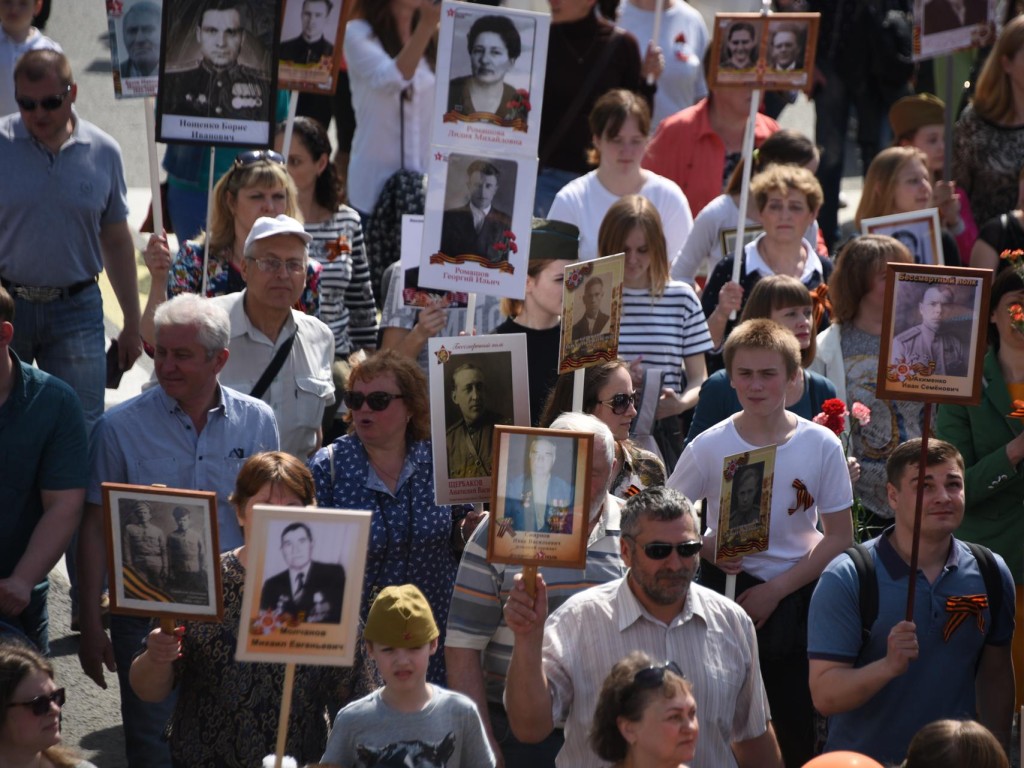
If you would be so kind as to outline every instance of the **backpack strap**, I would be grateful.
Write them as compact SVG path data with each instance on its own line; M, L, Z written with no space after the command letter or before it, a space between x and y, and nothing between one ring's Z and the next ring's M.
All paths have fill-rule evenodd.
M1002 578L996 561L991 550L984 546L973 542L964 542L968 547L978 563L985 585L991 617L986 635L991 632L996 617L1001 613L1003 596Z
M859 604L861 620L861 647L858 656L862 653L870 637L871 630L878 613L878 587L873 556L866 547L859 543L855 543L845 551L853 562L857 572L859 589Z

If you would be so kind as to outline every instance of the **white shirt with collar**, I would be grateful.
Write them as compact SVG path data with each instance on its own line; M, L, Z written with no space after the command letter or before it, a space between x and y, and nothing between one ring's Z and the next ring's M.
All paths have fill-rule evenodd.
M745 267L748 274L756 270L764 277L776 274L773 270L764 260L758 249L758 244L765 234L761 234L753 241L745 246L744 253ZM802 273L799 278L806 285L811 276L816 272L823 275L823 265L815 249L806 239L802 239L801 243L807 254L807 258Z
M231 324L228 360L219 377L222 384L247 394L251 392L279 348L292 334L296 334L292 349L262 398L274 411L281 439L281 449L304 461L317 447L317 433L320 427L325 407L334 402L334 386L331 370L334 353L334 337L327 325L315 318L293 309L290 317L274 342L252 324L244 309L244 291L208 299L227 310Z

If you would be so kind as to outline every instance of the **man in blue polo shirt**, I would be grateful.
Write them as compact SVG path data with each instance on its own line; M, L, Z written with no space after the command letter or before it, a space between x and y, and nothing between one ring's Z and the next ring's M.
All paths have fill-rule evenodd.
M878 613L866 643L862 636L858 572L846 553L833 560L823 573L812 598L809 619L810 688L816 708L830 719L826 751L849 750L866 754L885 764L901 762L913 735L927 723L944 718L979 720L998 737L1008 752L1014 705L1010 644L1014 626L1015 593L1011 574L1001 557L993 555L1002 583L1002 597L989 596L980 566L967 545L953 537L964 516L964 461L954 446L942 440L928 440L913 622L904 621L912 543L921 440L916 438L900 445L887 460L888 495L896 523L867 544L878 584ZM997 602L1001 606L996 616L989 607Z
M241 532L229 498L239 470L251 455L280 447L274 414L265 403L220 385L217 377L227 361L230 322L226 312L211 301L192 294L182 294L158 307L155 317L155 374L159 385L104 413L93 434L93 462L78 546L82 596L80 658L84 672L105 689L103 665L118 672L129 768L170 768L170 755L162 734L174 705L174 695L159 704L145 704L132 693L128 678L131 661L150 629L149 620L125 616L112 616L110 640L103 631L98 606L106 562L101 483L160 484L173 488L216 492L220 551L233 550L242 544Z
M87 436L80 403L73 390L62 381L20 361L11 348L14 332L14 301L7 291L0 287L0 446L0 596L0 620L24 632L44 654L48 654L47 574L59 560L79 522L89 471L82 458L87 452Z

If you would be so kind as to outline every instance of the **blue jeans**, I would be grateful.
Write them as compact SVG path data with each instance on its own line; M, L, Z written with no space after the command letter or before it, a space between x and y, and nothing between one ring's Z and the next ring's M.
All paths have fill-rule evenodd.
M533 744L523 743L515 737L509 725L507 715L503 707L492 703L488 708L493 733L502 753L505 763L505 768L554 768L556 757L564 743L564 731L557 727L543 741Z
M30 594L29 602L25 609L17 616L11 616L0 614L0 620L24 634L44 656L49 656L48 629L48 610L47 603L49 582L45 581L35 586Z
M541 167L538 172L535 190L534 216L541 218L547 218L551 206L559 190L567 184L581 175L575 172L547 167Z
M165 701L157 703L147 703L138 698L130 687L129 672L133 657L142 650L142 644L152 627L150 619L117 615L111 615L110 629L120 689L121 711L125 736L126 757L130 768L171 768L169 746L164 737L165 728L175 708L178 694L175 688Z
M183 244L185 240L195 239L198 234L206 228L207 205L208 197L205 191L199 191L168 184L167 191L167 202L168 210L178 242Z

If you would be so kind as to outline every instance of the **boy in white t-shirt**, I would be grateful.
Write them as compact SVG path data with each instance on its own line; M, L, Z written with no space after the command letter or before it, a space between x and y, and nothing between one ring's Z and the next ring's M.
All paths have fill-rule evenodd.
M439 633L429 603L415 585L388 586L380 592L370 609L363 631L368 654L374 661L385 683L383 687L343 708L338 714L321 762L353 768L366 768L377 765L442 765L448 768L494 768L495 761L474 702L465 695L427 683L426 675L429 657L437 651Z
M792 333L773 321L760 319L740 323L727 338L723 351L726 369L743 409L701 434L687 445L667 485L692 499L707 498L707 527L702 554L701 583L722 593L726 574L737 574L736 599L757 625L762 672L785 765L802 765L814 756L814 712L807 683L806 624L810 597L819 575L828 563L853 543L852 488L841 442L831 430L793 414L785 408L787 388L793 384L801 363L799 343ZM776 444L768 549L764 552L712 565L719 521L724 457Z
M62 52L61 47L54 41L44 35L32 25L32 18L42 10L43 0L3 0L0 4L0 116L19 111L15 98L13 71L17 60L27 51L41 49L49 49Z

